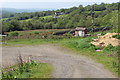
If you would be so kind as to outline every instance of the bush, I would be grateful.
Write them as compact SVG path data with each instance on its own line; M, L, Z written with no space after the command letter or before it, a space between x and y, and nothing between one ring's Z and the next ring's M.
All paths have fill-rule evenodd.
M66 45L68 45L72 47L77 47L78 43L79 42L74 41L70 41L66 43L68 44Z
M120 39L120 35L114 35L111 37L115 38Z
M117 51L120 47L120 46L117 46L115 47L110 44L108 46L104 48L104 51Z
M17 32L11 32L10 31L9 36L18 36L20 34Z
M80 41L77 47L79 47L81 49L86 49L95 50L99 48L89 42L93 41L92 40L92 38L88 38L90 37L86 38L85 38L81 40Z
M34 34L38 34L40 33L36 31L35 33L34 31Z
M66 43L72 47L76 47L77 49L84 50L89 50L94 51L101 48L97 47L94 45L90 43L92 39L90 38L83 38L83 39L75 41L68 41L70 42Z
M81 49L86 49L93 50L97 50L99 48L94 45L90 43L84 42L81 43L79 43L77 47Z
M97 50L101 48L99 47L98 47L92 44L89 45L91 46L87 49L92 50Z

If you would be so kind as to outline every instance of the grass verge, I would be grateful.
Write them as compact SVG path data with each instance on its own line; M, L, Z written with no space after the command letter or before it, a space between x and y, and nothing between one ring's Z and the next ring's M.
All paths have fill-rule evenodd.
M6 69L5 68L3 72L5 73L2 73L2 77L3 79L6 78L51 78L52 66L46 63L37 63L34 62L30 63L25 63L25 64L21 66L17 65L18 66L12 66ZM9 71L6 70L10 70L11 71ZM4 71L8 71L7 72L6 72Z
M96 38L94 37L88 37L86 38L82 38L70 39L66 39L61 41L60 40L58 44L62 46L78 53L78 54L87 56L93 59L97 62L103 64L106 69L108 69L112 72L113 72L114 75L118 76L118 51L120 47L120 46L114 47L109 46L103 49L103 51L97 52L96 50L100 49L100 48L95 46L91 44L90 43L93 38Z

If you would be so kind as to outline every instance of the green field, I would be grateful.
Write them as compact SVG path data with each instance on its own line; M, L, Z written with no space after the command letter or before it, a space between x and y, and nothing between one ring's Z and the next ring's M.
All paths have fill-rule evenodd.
M19 35L23 35L30 34L30 33L33 34L36 32L41 33L54 32L63 31L70 30L72 29L40 29L36 30L32 30L20 31L14 31L19 33ZM6 32L8 34L11 32Z
M45 17L41 17L44 18L52 18L52 16L43 16Z

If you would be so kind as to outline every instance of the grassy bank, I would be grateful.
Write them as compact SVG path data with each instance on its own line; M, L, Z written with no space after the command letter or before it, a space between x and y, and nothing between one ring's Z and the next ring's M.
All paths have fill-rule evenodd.
M14 66L8 67L10 68L3 69L4 74L3 72L2 74L2 78L4 79L5 78L50 78L51 77L52 67L52 66L46 63L37 63L33 62L31 63L25 63L24 65L20 66L21 65ZM6 71L8 72L5 72Z
M43 39L13 39L15 40L11 40L7 41L7 44L3 44L3 45L12 46L21 44L28 45L32 45L43 44L51 42L53 40Z
M95 51L101 48L95 46L91 44L90 43L93 38L94 37L87 37L89 38L85 38L77 39L79 38L75 39L67 39L60 41L59 42L60 45L76 52L81 55L84 55L89 57L95 60L97 60L95 61L104 65L104 67L108 69L112 72L117 76L118 76L118 51L120 47L120 46L116 47L114 47L110 45L103 49L103 51L96 52L98 51Z
M106 68L108 69L116 75L118 75L118 54L117 52L120 47L120 46L116 47L114 47L110 45L107 47L102 50L104 51L97 52L96 50L101 48L95 46L90 43L93 38L96 38L94 37L87 37L85 38L78 38L62 39L55 40L51 39L26 39L12 40L8 41L8 45L14 45L19 44L32 45L45 44L50 43L57 44L64 47L69 48L69 49L74 51L78 53L79 54L87 56L95 60L99 63L103 64L105 67Z

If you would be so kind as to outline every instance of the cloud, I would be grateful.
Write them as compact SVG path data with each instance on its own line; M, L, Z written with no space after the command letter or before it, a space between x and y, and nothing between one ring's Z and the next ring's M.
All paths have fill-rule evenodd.
M119 0L0 0L0 9L1 7L8 8L58 8L56 9L61 8L67 8L75 6L82 5L84 6L90 4L97 3L98 4L102 2L107 3L119 2Z

